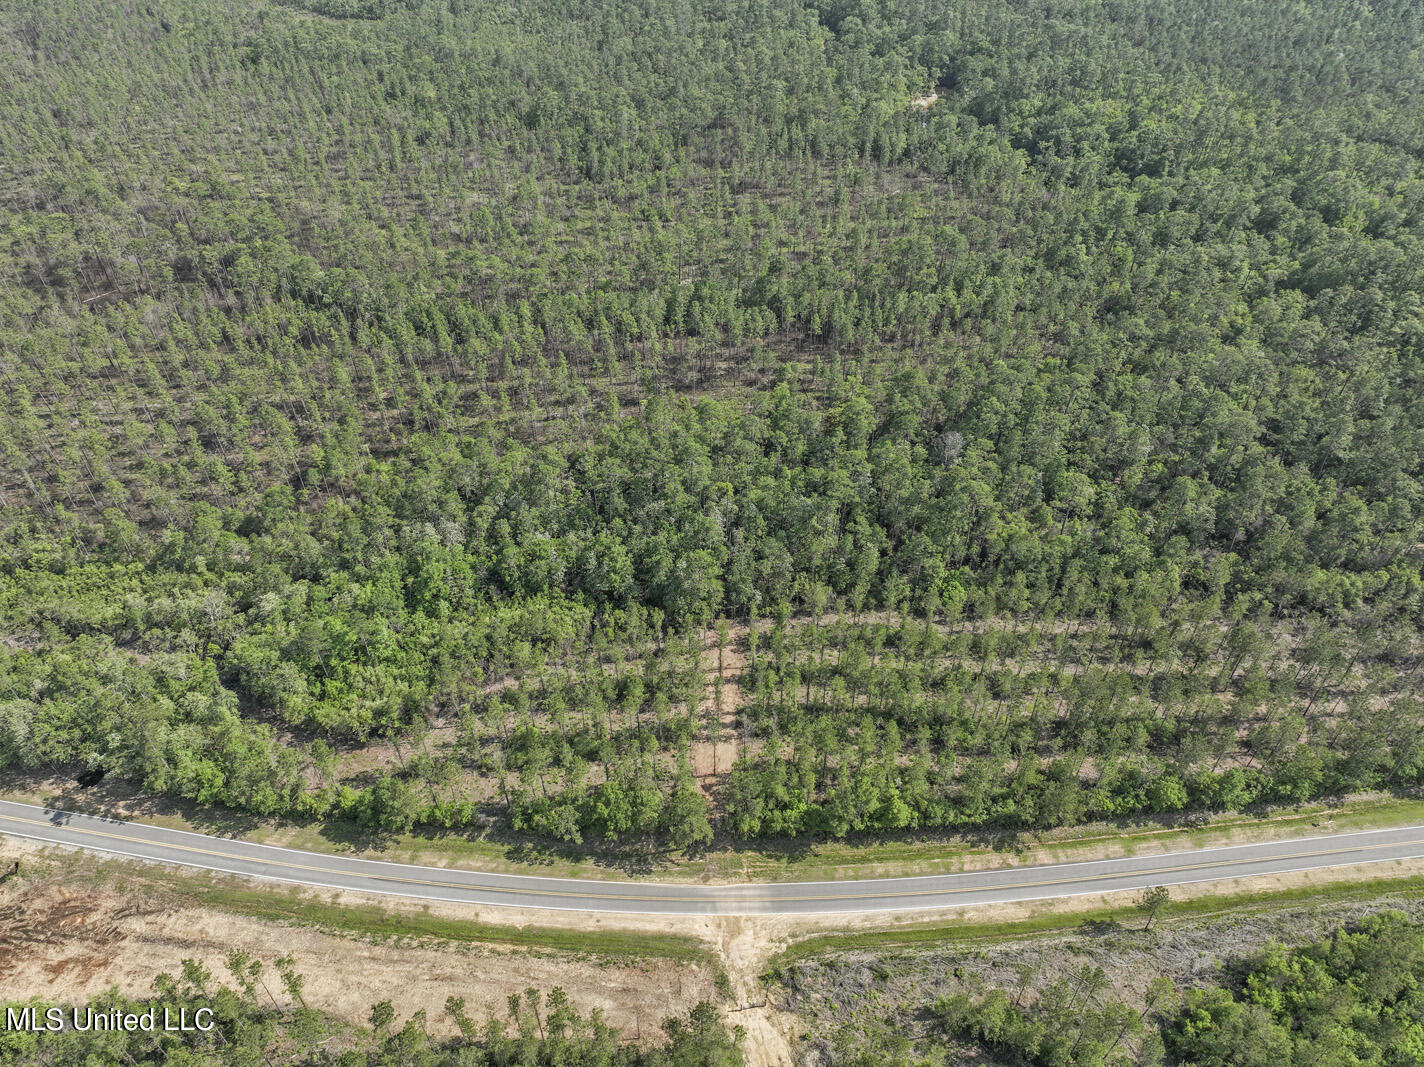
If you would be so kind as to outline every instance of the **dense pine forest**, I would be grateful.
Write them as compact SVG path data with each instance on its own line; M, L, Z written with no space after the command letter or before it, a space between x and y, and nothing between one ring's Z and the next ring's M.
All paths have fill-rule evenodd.
M1418 789L1424 781L1424 614L1424 8L1411 0L955 0L11 0L0 14L0 774L123 779L146 791L273 817L353 819L387 833L423 827L692 851L719 840L1059 825Z

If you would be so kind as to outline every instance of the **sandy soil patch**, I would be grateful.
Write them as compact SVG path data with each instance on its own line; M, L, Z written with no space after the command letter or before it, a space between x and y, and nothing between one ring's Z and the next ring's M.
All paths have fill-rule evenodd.
M700 712L703 724L702 735L690 745L694 775L702 792L715 801L717 788L729 773L738 756L738 727L743 700L741 680L747 661L744 649L747 633L745 624L729 627L726 643L721 642L715 629L708 630L704 635L702 655L707 688Z
M739 1027L745 1032L744 1050L749 1067L787 1067L794 1063L794 1042L801 1025L800 1019L775 1007L759 981L773 950L785 941L785 930L777 937L777 921L772 919L738 918L729 917L716 921L716 946L728 975L734 1000L725 1013L728 1025Z
M131 995L148 995L156 973L179 974L183 958L200 959L220 980L231 981L223 960L234 948L248 950L264 962L268 994L285 1000L272 961L290 952L307 980L304 996L309 1005L365 1026L371 1005L390 998L400 1019L424 1008L433 1033L454 1033L442 1010L448 996L464 997L469 1015L478 1022L507 1016L507 997L531 987L545 991L560 985L583 1015L600 1008L608 1022L632 1039L658 1039L663 1018L684 1014L700 1000L720 1001L711 968L657 959L616 963L542 950L428 941L406 944L348 938L306 927L269 922L187 903L179 896L136 884L111 890L69 886L42 873L0 886L0 999L86 999L114 986ZM20 852L7 840L0 847L7 862ZM30 867L38 850L31 850L24 862ZM534 914L518 914L521 921L534 921ZM474 919L468 908L459 917Z

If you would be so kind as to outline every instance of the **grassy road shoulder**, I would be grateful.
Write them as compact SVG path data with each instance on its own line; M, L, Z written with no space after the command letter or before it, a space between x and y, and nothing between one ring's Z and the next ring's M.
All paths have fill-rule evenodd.
M1246 814L1226 814L1180 823L1091 824L1047 832L1004 832L965 836L931 836L858 842L820 841L771 842L755 847L726 844L698 856L564 847L459 834L375 836L354 825L339 823L273 823L225 812L155 800L114 787L82 790L58 787L51 781L34 781L0 790L0 798L122 818L178 829L324 853L354 855L397 862L582 879L635 879L712 884L745 882L828 881L935 874L1006 866L1047 864L1157 853L1424 823L1424 799L1374 796Z
M773 976L790 964L822 956L865 950L890 951L935 945L1009 942L1028 938L1060 936L1078 931L1102 932L1129 929L1144 922L1134 900L1126 899L1119 903L1082 910L1049 910L1027 918L1002 921L938 921L843 933L817 934L797 940L771 958L766 973ZM1366 903L1424 903L1424 879L1417 875L1374 877L1365 876L1363 880L1321 885L1303 885L1262 892L1212 893L1168 902L1159 920L1165 923L1195 921L1309 906L1344 905Z

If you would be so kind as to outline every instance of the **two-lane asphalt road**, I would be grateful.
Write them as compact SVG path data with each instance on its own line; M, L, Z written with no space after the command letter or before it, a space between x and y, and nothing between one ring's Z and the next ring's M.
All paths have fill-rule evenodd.
M319 887L478 905L604 912L698 915L808 914L905 911L1065 897L1424 857L1424 827L1399 828L1145 856L912 877L825 882L706 885L566 879L418 866L307 852L8 802L0 800L0 833L58 845L89 849L131 858Z

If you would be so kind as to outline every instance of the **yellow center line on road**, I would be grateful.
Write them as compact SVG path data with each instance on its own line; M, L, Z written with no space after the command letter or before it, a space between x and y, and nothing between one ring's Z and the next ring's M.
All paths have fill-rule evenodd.
M626 894L480 885L351 871L338 868L306 865L280 860L261 860L217 850L154 841L129 835L64 826L70 832L160 848L296 870L414 886L448 888L515 895L634 902L768 904L848 900L873 900L980 893L1142 877L1245 864L1289 861L1420 845L1424 845L1424 839L1298 852L1256 858L1245 857L1047 880L1035 880L956 888L931 888L909 891L813 894L748 897L732 895L720 901L716 895L683 896ZM7 821L52 828L52 822L0 815L0 832ZM953 877L995 873L994 869L940 876ZM588 882L590 889L597 888L598 882ZM716 887L709 887L708 894L716 893Z

